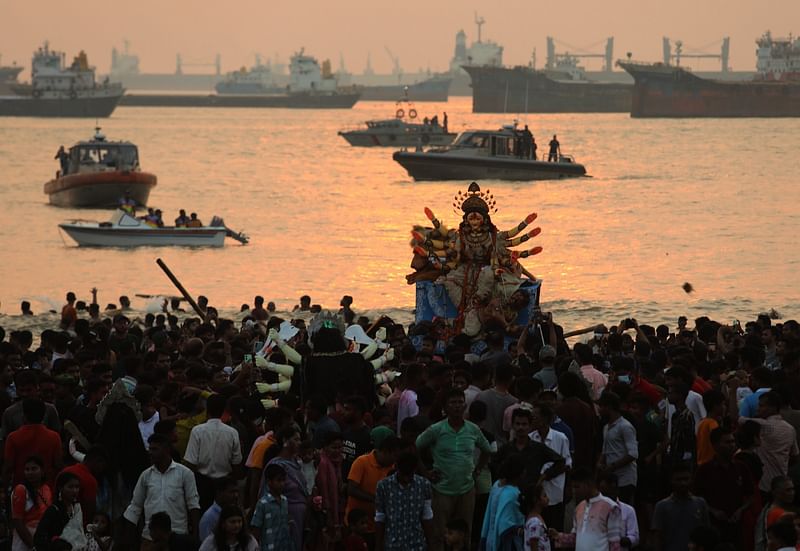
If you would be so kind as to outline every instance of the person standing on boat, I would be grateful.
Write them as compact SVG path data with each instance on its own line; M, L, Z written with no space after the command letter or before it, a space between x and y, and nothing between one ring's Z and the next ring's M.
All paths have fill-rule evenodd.
M530 159L531 157L532 146L533 140L533 135L526 124L522 133L522 157L525 159Z
M448 133L448 116L446 112L443 112L443 122L442 126L444 133Z
M63 176L67 173L69 161L69 156L65 149L64 145L61 145L54 158L60 162L60 168L61 168L59 176Z
M537 151L538 147L535 141L535 138L532 134L531 139L531 157L533 160L537 160Z
M560 150L560 144L557 139L557 135L553 135L553 139L549 143L549 148L548 162L558 162L560 155L561 155Z

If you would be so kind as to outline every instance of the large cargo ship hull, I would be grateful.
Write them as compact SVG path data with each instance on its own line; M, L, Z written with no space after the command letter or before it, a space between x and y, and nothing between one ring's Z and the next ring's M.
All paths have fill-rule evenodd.
M523 67L512 68L464 66L472 80L473 100L473 113L586 113L629 112L631 105L631 94L632 86L618 83L603 83L580 81L560 81L551 79L542 72Z
M16 95L0 97L0 116L39 117L104 118L108 117L112 114L120 100L121 96L62 98L35 98L31 96Z
M409 85L371 86L366 86L361 89L362 94L360 99L363 101L396 101L407 98L409 101L424 102L446 102L448 99L451 79L432 79L418 83Z
M350 109L359 99L359 93L352 94L318 95L307 94L285 95L186 95L150 94L125 95L120 102L121 105L143 107L232 107L255 108L299 108L322 109Z
M620 63L635 79L631 110L631 117L653 118L684 117L800 117L800 82L776 82L762 81L740 82L724 82L704 79L682 69L658 64L646 65Z

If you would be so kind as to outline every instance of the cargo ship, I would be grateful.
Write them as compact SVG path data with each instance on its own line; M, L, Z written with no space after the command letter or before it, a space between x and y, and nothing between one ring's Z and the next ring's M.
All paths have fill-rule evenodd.
M4 66L0 63L0 94L4 94L13 93L11 86L17 83L17 77L24 68L16 65L8 66Z
M106 82L98 83L95 79L95 68L89 66L86 54L82 51L74 59L71 65L65 66L65 57L63 53L50 50L46 43L34 53L31 68L31 84L11 84L12 94L0 96L0 116L55 117L73 117L104 118L112 114L124 92L122 85Z
M464 68L471 78L473 93L473 113L586 113L629 112L631 105L631 96L632 86L628 84L582 80L561 80L546 72L522 66L510 68L491 66L475 66L465 65Z
M399 84L395 85L369 86L359 87L361 94L361 101L396 101L400 98L405 98L409 101L426 102L447 102L452 78L436 76L420 82L407 85Z
M719 81L701 78L686 68L659 63L618 62L635 80L631 106L631 117L800 117L800 39L774 39L768 31L757 42L757 73L753 80L742 82Z
M317 108L326 109L330 108L343 109L351 108L360 99L360 93L357 89L339 87L336 78L331 74L329 63L324 62L322 69L316 59L307 55L302 50L291 57L289 85L280 93L222 93L206 95L198 94L146 94L126 95L120 103L126 106L151 107L230 107L273 108Z

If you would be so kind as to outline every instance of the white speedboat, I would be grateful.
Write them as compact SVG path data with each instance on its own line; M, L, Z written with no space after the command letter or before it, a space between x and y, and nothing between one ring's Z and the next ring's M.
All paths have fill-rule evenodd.
M558 153L558 161L550 162L528 158L516 152L519 147L520 132L515 124L503 126L500 130L471 130L463 132L451 146L426 149L419 148L415 151L398 151L393 154L393 159L401 165L414 180L507 180L522 181L556 179L586 176L586 169L571 156Z
M128 214L121 210L117 210L109 222L102 222L78 220L59 224L59 228L69 235L79 246L108 247L169 246L189 246L198 247L203 246L222 247L226 236L245 244L249 241L248 237L241 233L234 232L225 226L223 220L215 216L210 226L194 227L154 227Z
M446 122L440 125L438 121L438 116L431 119L425 118L421 123L414 105L407 98L396 102L395 119L366 120L366 127L350 130L339 131L338 134L353 146L362 147L411 147L427 145L440 146L451 144L458 134L448 131Z

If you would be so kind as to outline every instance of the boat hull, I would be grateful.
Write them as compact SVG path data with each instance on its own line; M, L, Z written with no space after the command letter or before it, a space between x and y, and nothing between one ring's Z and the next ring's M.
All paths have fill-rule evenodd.
M65 223L58 226L80 246L89 247L133 247L154 246L223 247L226 234L226 228L129 228L89 226L76 223Z
M147 205L150 192L157 183L157 176L144 172L132 172L117 171L111 172L74 174L54 179L46 183L44 187L44 193L48 195L50 205L73 208L107 208L118 207L121 198L128 192L133 200L138 204L143 206Z
M632 86L628 84L553 80L541 72L525 67L516 68L464 66L472 81L473 101L473 113L583 113L630 112Z
M630 116L638 118L670 118L713 117L727 118L742 117L800 117L800 82L777 82L765 81L735 82L708 80L680 68L658 64L622 63L618 63L635 78L635 82Z
M39 117L99 118L105 118L111 116L120 100L121 95L69 98L37 98L30 96L17 95L0 97L0 116Z
M218 107L241 108L289 108L312 109L348 109L353 107L360 97L359 92L350 94L334 94L330 95L316 94L268 95L215 95L179 95L157 94L125 95L119 103L124 106L151 107Z
M436 78L409 85L365 86L361 89L361 101L395 101L406 98L410 101L421 102L448 102L451 79L447 78Z
M423 138L420 134L377 134L364 131L348 131L339 133L350 145L358 147L414 147L418 145L450 145L457 136L455 133L425 133Z
M473 157L415 152L398 151L393 154L393 159L406 169L409 175L416 181L465 180L502 180L525 181L559 179L585 176L586 172L585 167L579 163L565 162L550 162L527 160L512 158L506 159L479 157Z

